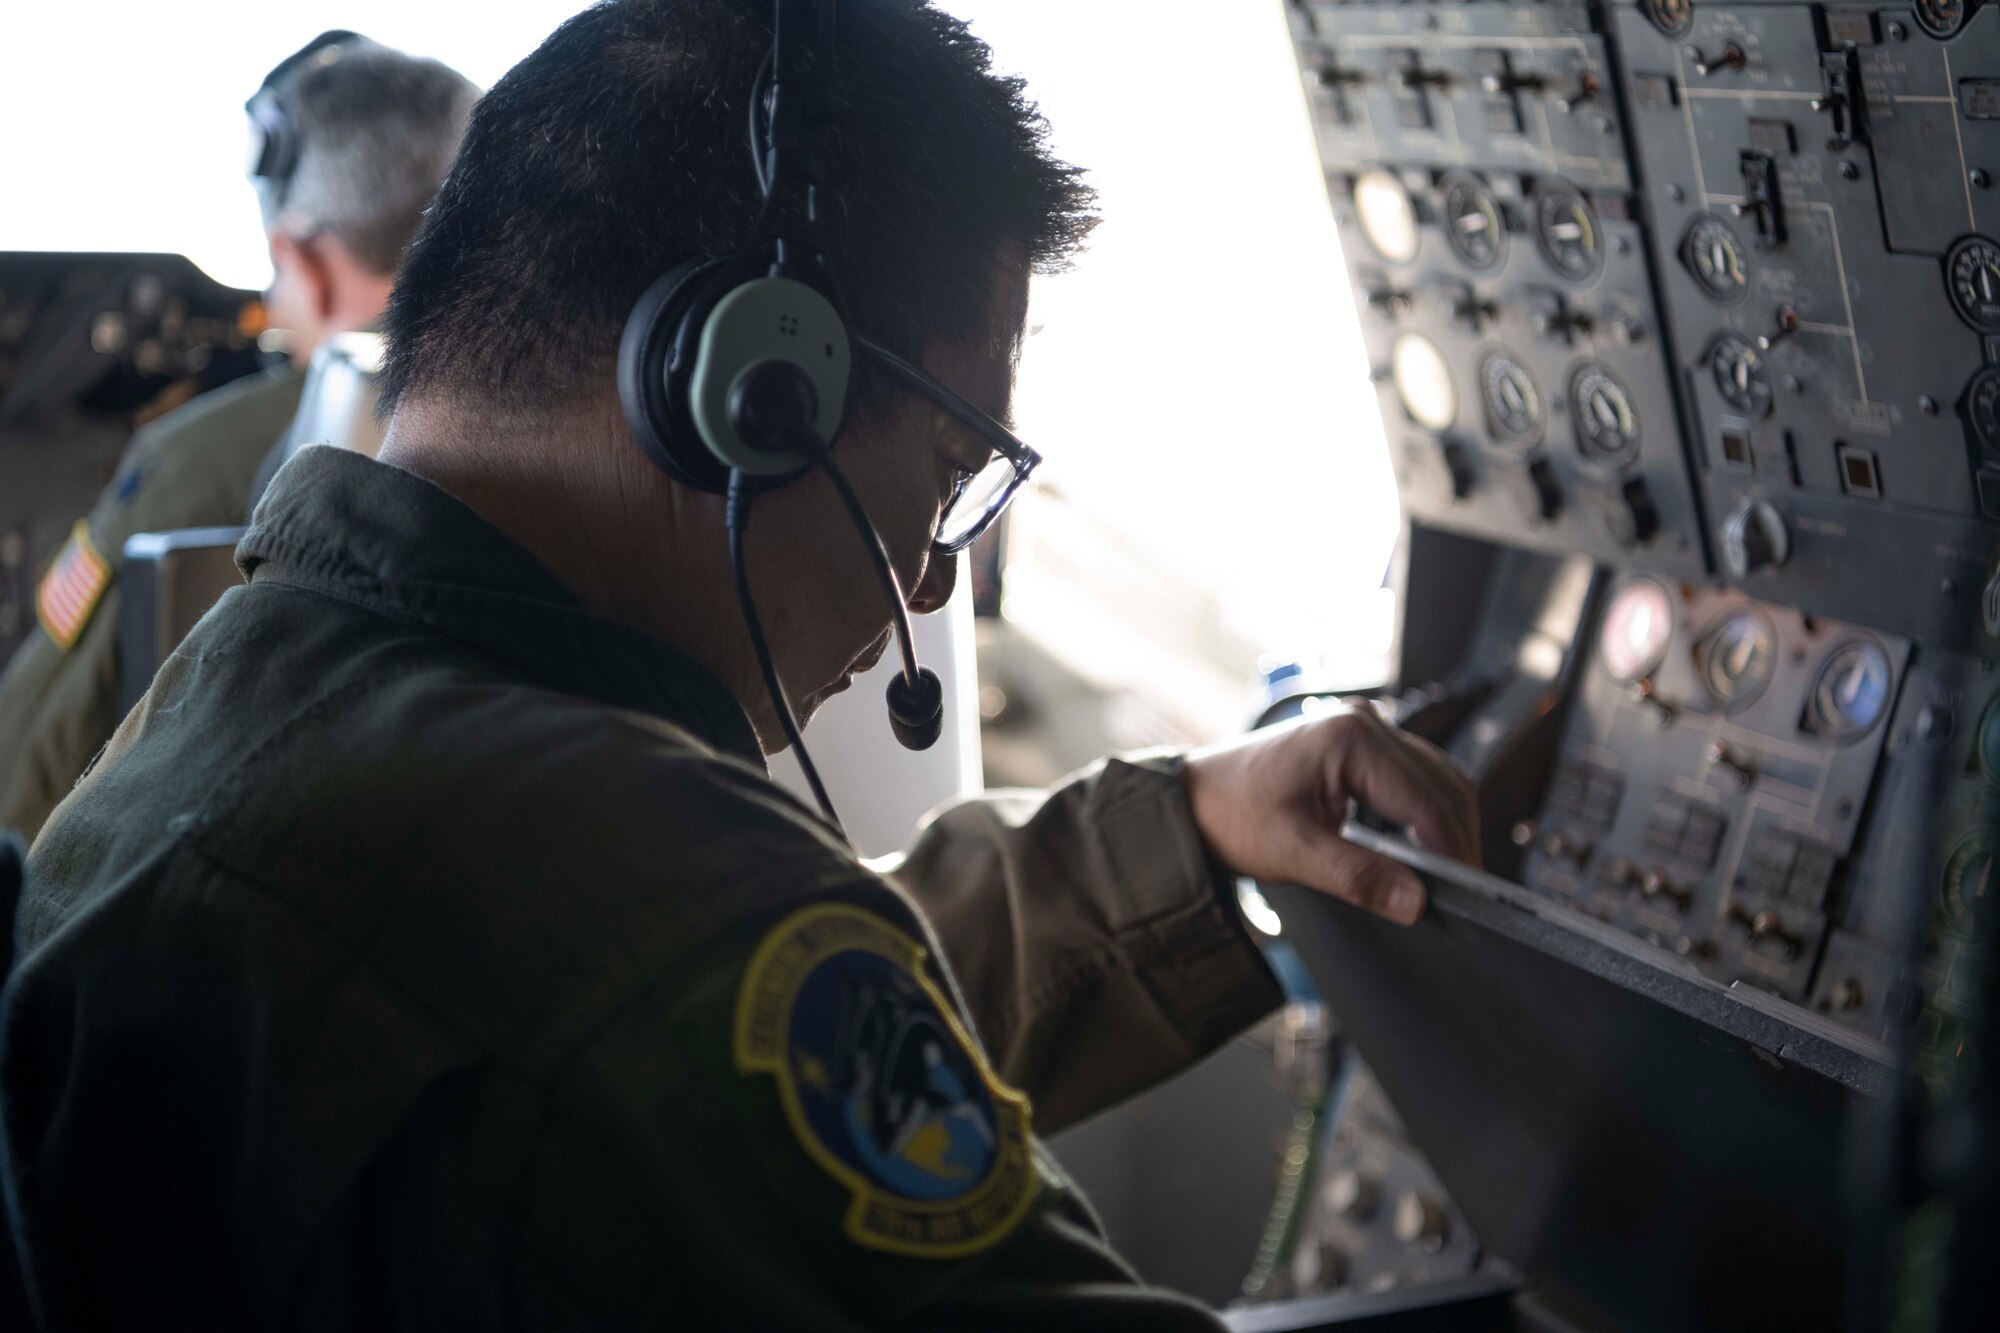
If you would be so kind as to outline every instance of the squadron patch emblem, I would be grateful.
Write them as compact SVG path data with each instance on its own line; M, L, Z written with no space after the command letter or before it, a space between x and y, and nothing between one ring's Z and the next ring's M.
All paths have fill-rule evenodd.
M734 1059L740 1072L772 1074L789 1124L810 1158L853 1193L844 1231L859 1245L906 1256L944 1260L976 1253L1004 1239L1027 1213L1037 1188L1026 1098L1000 1082L922 967L924 948L875 914L849 904L829 902L789 915L766 936L751 959L739 992L734 1020Z
M37 615L42 628L61 650L68 651L82 633L110 581L111 569L92 543L86 521L79 521L35 591Z

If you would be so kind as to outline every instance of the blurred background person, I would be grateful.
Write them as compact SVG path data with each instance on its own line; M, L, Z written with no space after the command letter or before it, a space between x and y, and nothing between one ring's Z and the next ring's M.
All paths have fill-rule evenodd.
M133 439L106 490L44 573L35 596L36 622L0 681L0 824L32 837L117 727L120 665L116 628L123 547L133 533L239 524L282 456L312 353L337 333L373 327L386 303L402 254L455 154L479 87L439 61L404 54L346 30L324 32L272 70L246 105L251 137L250 174L257 191L273 272L266 299L271 325L288 363L209 392L146 426Z

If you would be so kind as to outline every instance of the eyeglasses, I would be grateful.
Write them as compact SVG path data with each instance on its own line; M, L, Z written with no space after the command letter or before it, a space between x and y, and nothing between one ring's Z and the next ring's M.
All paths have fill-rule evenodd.
M961 470L932 543L935 552L952 555L971 545L993 524L1040 464L1043 458L1001 423L910 362L864 335L855 340L861 350L910 390L922 396L978 436L995 451L995 456L975 474Z

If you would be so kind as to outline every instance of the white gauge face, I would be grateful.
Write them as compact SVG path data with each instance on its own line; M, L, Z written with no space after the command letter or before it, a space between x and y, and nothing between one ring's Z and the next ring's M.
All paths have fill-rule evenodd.
M1667 592L1658 584L1646 581L1630 584L1617 595L1606 613L1600 637L1600 656L1605 669L1615 680L1626 682L1636 680L1652 671L1661 661L1673 629L1673 611Z
M1403 406L1413 420L1434 431L1448 430L1456 420L1458 404L1456 390L1444 357L1434 343L1420 334L1406 333L1397 340L1392 355L1393 381Z
M1416 256L1419 242L1418 222L1412 200L1400 180L1386 170L1372 169L1360 174L1355 181L1354 201L1361 230L1371 246L1387 261L1398 264L1407 263Z

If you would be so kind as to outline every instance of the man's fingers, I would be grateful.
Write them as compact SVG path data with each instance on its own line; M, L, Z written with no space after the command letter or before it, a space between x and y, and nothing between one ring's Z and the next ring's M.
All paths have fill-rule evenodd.
M1426 896L1420 880L1411 870L1387 858L1332 835L1314 839L1304 860L1312 872L1300 877L1307 885L1406 926L1414 923L1422 913Z
M1355 713L1356 723L1337 752L1337 787L1391 821L1406 825L1431 849L1475 865L1479 860L1476 802L1470 785L1441 752L1416 747L1371 713Z
M1481 840L1477 789L1466 770L1429 740L1393 726L1388 726L1389 734L1416 754L1420 762L1432 771L1442 774L1449 794L1447 798L1454 807L1463 812L1468 850L1457 858L1479 865ZM1440 846L1432 850L1445 851Z

